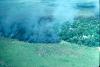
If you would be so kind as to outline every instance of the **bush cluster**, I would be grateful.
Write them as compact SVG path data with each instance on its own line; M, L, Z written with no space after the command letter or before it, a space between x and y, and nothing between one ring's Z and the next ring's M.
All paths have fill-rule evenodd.
M99 22L100 24L100 19L96 17L90 17L88 18L80 17L76 19L75 19L71 25L69 22L66 22L62 25L61 30L59 34L61 39L66 41L79 44L83 44L89 46L99 46L100 38L100 28L99 30L100 26Z

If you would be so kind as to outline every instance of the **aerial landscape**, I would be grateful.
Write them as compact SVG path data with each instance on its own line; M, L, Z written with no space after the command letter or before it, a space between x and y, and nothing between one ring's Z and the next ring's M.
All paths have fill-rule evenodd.
M0 0L0 67L99 67L100 63L100 22L99 3L100 1L98 0L50 0Z

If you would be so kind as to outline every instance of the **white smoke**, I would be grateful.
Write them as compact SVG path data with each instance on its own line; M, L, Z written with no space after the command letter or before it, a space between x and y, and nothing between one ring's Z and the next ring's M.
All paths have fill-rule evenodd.
M0 35L3 36L14 38L16 38L20 40L22 40L34 42L58 42L59 40L59 35L58 37L57 33L54 28L55 28L56 24L61 25L59 24L67 21L73 21L74 18L77 13L77 10L74 8L75 4L76 3L81 1L79 0L62 0L64 1L58 0L53 0L55 1L49 0L0 0Z

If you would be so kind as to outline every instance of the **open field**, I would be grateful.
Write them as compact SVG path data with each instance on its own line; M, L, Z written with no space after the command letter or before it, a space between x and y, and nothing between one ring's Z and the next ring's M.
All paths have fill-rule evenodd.
M72 44L67 42L62 42L57 44L56 42L56 44L36 43L28 43L15 40L3 38L0 38L0 67L98 67L99 63L99 50L95 47L80 46L76 44Z

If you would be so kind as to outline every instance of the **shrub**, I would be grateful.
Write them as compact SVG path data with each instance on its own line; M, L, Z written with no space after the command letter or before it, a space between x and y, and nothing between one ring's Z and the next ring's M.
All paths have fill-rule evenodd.
M64 23L61 28L60 36L62 40L64 40L75 43L82 44L90 46L99 46L100 39L99 38L100 32L100 28L99 30L100 24L99 25L100 21L98 18L94 17L89 17L91 18L79 18L75 19L72 25L68 22Z

